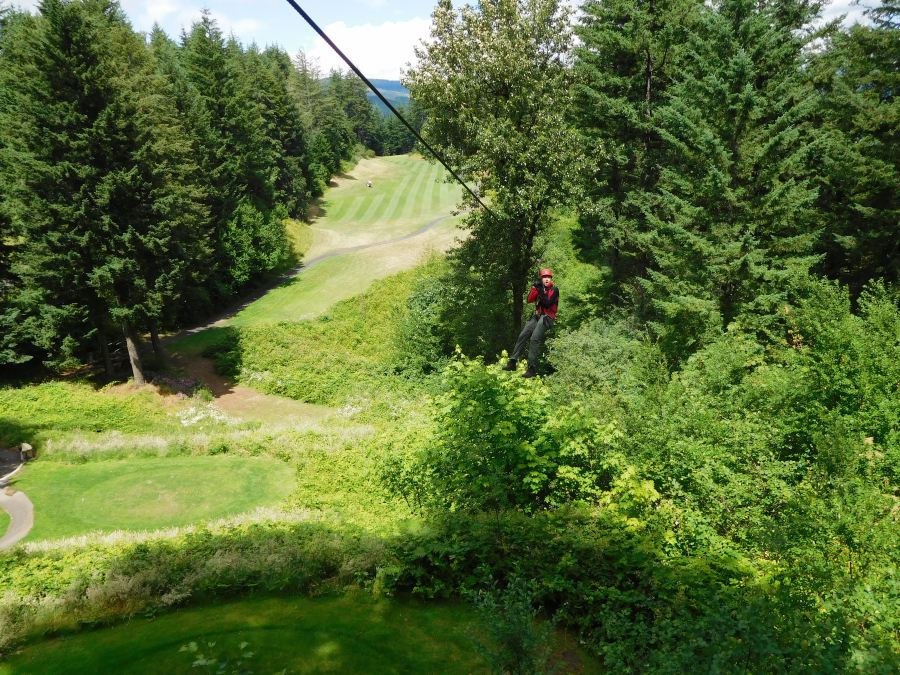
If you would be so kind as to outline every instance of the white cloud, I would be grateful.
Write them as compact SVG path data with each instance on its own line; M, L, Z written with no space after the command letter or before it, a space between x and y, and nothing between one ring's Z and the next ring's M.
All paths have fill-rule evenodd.
M865 7L859 4L855 4L852 0L836 0L827 6L823 13L823 18L827 21L833 20L844 13L846 16L842 25L849 26L856 22L863 23L868 23L863 14ZM876 5L878 0L872 0L869 4Z
M399 79L401 68L405 68L407 63L415 61L414 46L429 36L430 20L417 18L404 22L388 22L376 27L370 24L348 27L343 21L326 26L323 30L354 64L369 78ZM314 47L307 52L311 57L316 58L326 74L331 68L347 70L347 66L327 44L323 39L317 36Z

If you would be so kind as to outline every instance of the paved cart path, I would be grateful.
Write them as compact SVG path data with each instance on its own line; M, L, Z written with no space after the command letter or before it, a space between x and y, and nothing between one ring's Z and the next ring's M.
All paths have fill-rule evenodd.
M9 487L9 479L23 467L21 463L16 470L0 479L0 507L9 513L11 520L8 530L0 540L0 550L7 549L15 545L29 533L34 524L34 509L33 504L24 492Z

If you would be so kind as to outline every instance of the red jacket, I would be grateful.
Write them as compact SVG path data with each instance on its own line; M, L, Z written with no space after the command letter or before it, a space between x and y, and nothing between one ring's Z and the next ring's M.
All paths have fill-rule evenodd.
M529 303L537 302L536 311L542 314L547 314L555 320L556 316L559 298L559 290L552 284L548 287L533 285L526 300Z

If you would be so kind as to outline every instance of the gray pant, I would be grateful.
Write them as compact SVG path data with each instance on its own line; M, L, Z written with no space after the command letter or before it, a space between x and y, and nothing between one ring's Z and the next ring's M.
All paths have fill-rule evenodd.
M540 345L544 338L547 331L552 327L554 322L553 318L547 315L534 315L523 328L519 336L513 352L510 358L518 360L523 352L526 344L530 341L528 356L528 362L530 366L536 366L538 361L540 350Z

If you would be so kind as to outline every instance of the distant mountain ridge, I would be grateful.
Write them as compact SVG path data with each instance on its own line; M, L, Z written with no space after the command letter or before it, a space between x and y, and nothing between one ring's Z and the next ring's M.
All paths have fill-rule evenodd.
M409 96L409 91L403 86L399 80L371 79L370 81L392 105L396 105L401 102L404 106L408 104ZM370 91L366 95L385 116L389 115L390 111L374 93Z

